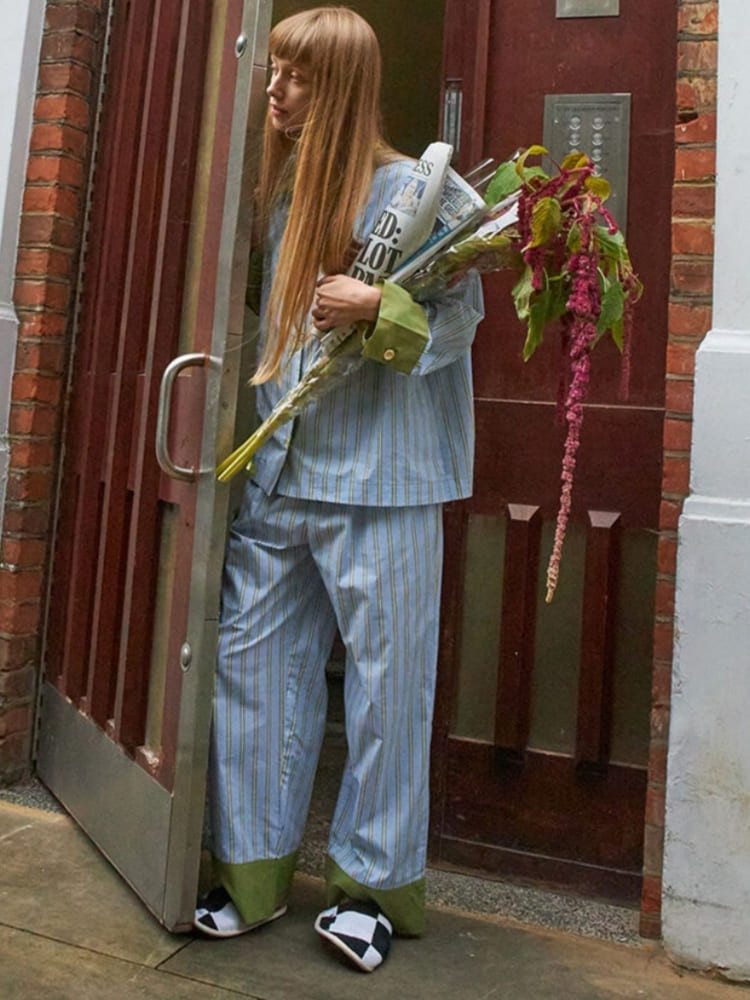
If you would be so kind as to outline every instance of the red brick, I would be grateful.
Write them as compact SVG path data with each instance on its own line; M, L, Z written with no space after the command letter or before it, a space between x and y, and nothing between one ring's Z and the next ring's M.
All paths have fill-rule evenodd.
M33 723L33 711L30 705L22 707L17 707L5 712L0 711L0 738L4 738L11 734L24 733L29 732Z
M27 503L6 505L3 526L3 530L9 533L42 539L47 538L50 528L50 514L49 503L45 502L33 505Z
M674 254L712 255L714 251L714 228L712 222L700 221L674 221L672 227L672 249Z
M718 5L716 0L706 0L708 1L681 5L678 14L678 32L699 35L715 35L718 30Z
M646 914L655 914L660 912L661 908L661 903L662 881L660 876L654 875L644 876L642 890L642 912Z
M676 294L703 296L707 297L712 294L713 286L713 260L709 258L698 258L682 257L673 259L671 270L672 291Z
M61 311L66 309L70 300L71 290L68 282L40 280L22 277L16 280L14 294L14 302L21 308L41 307Z
M31 212L57 214L72 219L78 219L81 202L81 193L71 188L61 187L57 185L33 184L28 184L24 190L23 207L24 212Z
M714 73L708 76L693 75L689 71L678 78L676 91L678 108L683 109L690 109L698 111L713 110L717 108L717 79Z
M660 529L676 531L678 527L679 518L682 511L682 500L668 499L663 498L661 502L659 523Z
M69 321L66 312L54 312L48 309L32 311L27 309L18 309L19 317L21 324L20 337L41 338L49 337L55 339L61 338L67 330Z
M28 435L44 437L54 436L57 432L59 416L57 409L51 406L37 406L32 404L13 402L10 409L9 432L13 435Z
M663 469L662 488L664 492L669 494L687 496L689 489L689 478L690 470L689 453L674 455L665 453L663 463Z
M702 39L698 41L692 40L678 41L677 70L682 73L688 72L715 73L717 66L717 40Z
M657 552L657 569L659 573L673 575L676 567L677 539L662 533L659 538ZM672 655L672 646L670 641L666 652L663 658L668 660Z
M671 301L669 305L669 331L671 335L685 337L685 336L696 337L700 342L712 326L712 306L706 305Z
M32 698L36 684L36 671L34 667L27 667L9 672L0 672L0 699L5 698L11 700Z
M26 733L11 734L0 741L0 778L9 783L19 780L27 774L30 766L30 734Z
M56 63L69 60L89 66L94 66L98 53L98 43L90 37L70 32L61 31L46 33L43 37L40 55L41 63L52 62Z
M32 401L56 405L60 399L61 389L60 379L52 376L32 374L22 372L14 375L12 397L15 402Z
M672 452L681 452L685 454L689 452L691 446L692 430L692 422L686 418L667 418L665 421L663 438L665 450Z
M652 701L657 704L670 705L671 699L672 663L658 660L654 664L652 679Z
M48 545L46 541L27 539L20 539L4 536L0 544L1 561L11 567L24 568L40 567L44 566L47 555Z
M670 339L667 348L667 373L673 375L693 375L695 370L695 356L699 344L699 340L690 340L686 341Z
M43 94L34 101L34 120L38 122L49 122L59 125L73 125L85 134L90 124L91 109L87 100L77 94Z
M676 184L673 189L672 202L672 211L675 216L682 217L713 219L715 214L715 183L711 182L687 183Z
M678 113L678 122L675 129L675 139L678 144L699 143L697 144L715 143L717 134L717 115L713 112L703 112L691 121L681 121Z
M0 602L0 633L26 635L37 631L41 621L41 602L37 600L23 603L15 602Z
M647 791L645 815L645 823L655 826L664 826L665 812L665 790L664 786L649 785Z
M93 34L97 32L101 17L95 9L78 4L66 4L58 6L47 6L45 17L45 31L73 31Z
M93 74L90 67L74 63L60 62L62 63L46 63L41 65L39 75L39 89L41 93L50 92L73 91L85 97L90 97L92 93Z
M30 144L30 151L35 152L49 151L63 152L72 156L83 158L86 154L88 139L87 133L81 129L65 123L55 124L44 122L38 122L33 127Z
M665 407L668 414L680 414L691 415L693 407L693 396L694 388L692 380L675 378L668 375L666 380L665 399Z
M43 583L43 571L39 568L31 570L14 572L0 572L0 601L21 601L40 597Z
M663 855L664 829L657 826L647 825L644 832L644 875L651 875L660 876L663 864Z
M677 147L675 155L675 169L674 178L677 182L714 180L716 168L716 153L714 148L693 147L689 148Z
M9 638L0 637L0 676L6 672L13 672L23 669L31 668L35 662L38 655L39 642L37 636L14 636Z
M48 468L52 465L56 449L53 442L24 439L11 440L10 453L11 467L15 469L25 469Z
M663 704L652 706L650 720L650 729L652 741L657 745L667 742L669 731L669 706Z
M21 246L52 246L67 249L76 249L76 228L71 219L55 215L26 213L21 220L19 235L19 242Z
M27 339L21 339L18 344L16 354L16 371L33 371L53 375L59 375L63 373L66 348L64 342L53 340L35 341Z
M51 248L21 248L18 253L16 270L19 277L40 277L51 276L67 278L72 277L73 265L73 257L70 252Z
M69 155L48 152L34 154L29 157L27 169L27 180L31 183L53 183L81 188L84 182L84 167L83 160Z
M41 469L37 468L30 470L23 468L17 469L11 465L11 473L8 479L6 496L11 501L26 501L35 502L44 501L51 495L54 479L51 467Z
M654 656L661 659L667 659L672 655L674 640L674 627L672 621L657 621L654 626L654 644L653 646Z
M668 617L673 616L674 612L675 598L675 588L673 582L666 580L657 580L656 584L655 599L655 610L657 615L664 617Z
M659 941L662 936L662 924L660 915L641 913L639 921L639 935L643 938L647 940Z

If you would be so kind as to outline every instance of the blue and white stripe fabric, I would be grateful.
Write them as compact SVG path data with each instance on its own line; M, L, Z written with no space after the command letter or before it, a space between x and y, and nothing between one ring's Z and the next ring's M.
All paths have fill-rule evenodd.
M256 456L256 471L231 532L225 562L211 763L214 854L222 880L247 922L268 918L284 901L307 814L325 724L326 704L325 666L337 626L346 648L345 703L348 758L330 834L329 853L336 871L329 876L329 890L349 879L348 888L386 892L377 901L399 932L419 933L422 909L418 887L424 875L428 819L429 751L437 653L442 550L441 503L471 492L474 429L469 349L482 311L481 287L475 274L426 307L430 337L415 374L407 376L369 360L292 423L281 428ZM402 160L379 169L356 235L364 240L410 169ZM319 348L314 343L296 353L281 380L258 387L258 407L261 418L300 376ZM274 269L284 212L270 225L270 271ZM399 892L407 912L398 914L395 897Z
M337 624L346 649L345 694L348 757L330 835L329 854L358 883L380 889L396 888L421 878L424 872L428 810L429 745L437 651L437 620L442 562L441 507L434 505L406 508L358 508L265 494L250 484L230 535L225 567L212 755L213 851L220 860L233 864L282 858L297 850L303 833L325 724L326 706L325 666Z
M341 385L300 414L296 420L281 427L255 458L255 481L269 494L275 490L287 496L369 506L396 506L438 503L469 496L472 487L474 436L471 366L469 349L484 311L480 279L474 272L449 291L425 306L431 336L414 374L406 376L382 364L367 363L341 380ZM408 161L397 161L377 169L371 197L359 221L355 237L363 242L411 169ZM265 418L278 400L295 384L317 355L320 346L314 340L294 354L279 383L273 380L257 388L257 405L260 418ZM270 280L284 216L280 211L270 226L271 257L265 283Z

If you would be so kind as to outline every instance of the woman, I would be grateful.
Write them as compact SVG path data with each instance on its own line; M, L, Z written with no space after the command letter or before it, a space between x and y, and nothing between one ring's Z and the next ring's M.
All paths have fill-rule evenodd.
M363 353L369 360L262 447L229 539L225 564L212 748L211 782L214 867L218 886L196 910L195 927L220 938L244 932L284 914L325 725L326 699L325 667L337 626L346 648L345 695L348 756L330 835L327 882L329 908L316 919L316 930L365 972L378 967L388 952L392 932L417 936L423 929L429 747L435 677L442 549L441 503L470 494L474 431L469 350L481 312L481 291L475 275L424 308L388 282L371 287L343 273L391 200L407 181L412 164L384 143L379 116L380 53L371 27L346 7L322 7L296 14L275 26L270 39L271 75L258 208L265 235L262 349L255 380L261 419L300 376L321 349L309 332L310 320L318 332L362 322L370 325Z

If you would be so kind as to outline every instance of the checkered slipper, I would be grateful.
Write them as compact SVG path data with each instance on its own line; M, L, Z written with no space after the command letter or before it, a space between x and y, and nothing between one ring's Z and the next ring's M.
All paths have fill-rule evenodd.
M391 923L378 909L376 905L367 902L355 901L347 901L319 913L315 923L315 930L325 939L341 951L346 958L363 972L373 972L385 959L389 952L393 931Z
M282 906L268 918L249 924L244 921L224 887L218 887L198 901L192 926L202 933L217 938L228 938L240 935L282 916L286 911L286 905Z

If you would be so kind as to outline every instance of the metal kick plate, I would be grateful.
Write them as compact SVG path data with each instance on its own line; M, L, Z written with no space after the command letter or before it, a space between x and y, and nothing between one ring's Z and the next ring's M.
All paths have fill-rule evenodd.
M543 142L553 160L558 164L570 153L575 151L586 153L596 165L596 172L609 181L612 191L607 207L624 233L627 220L631 94L626 94L545 95L545 109Z
M620 5L619 0L557 0L556 15L559 18L618 16L620 12Z

